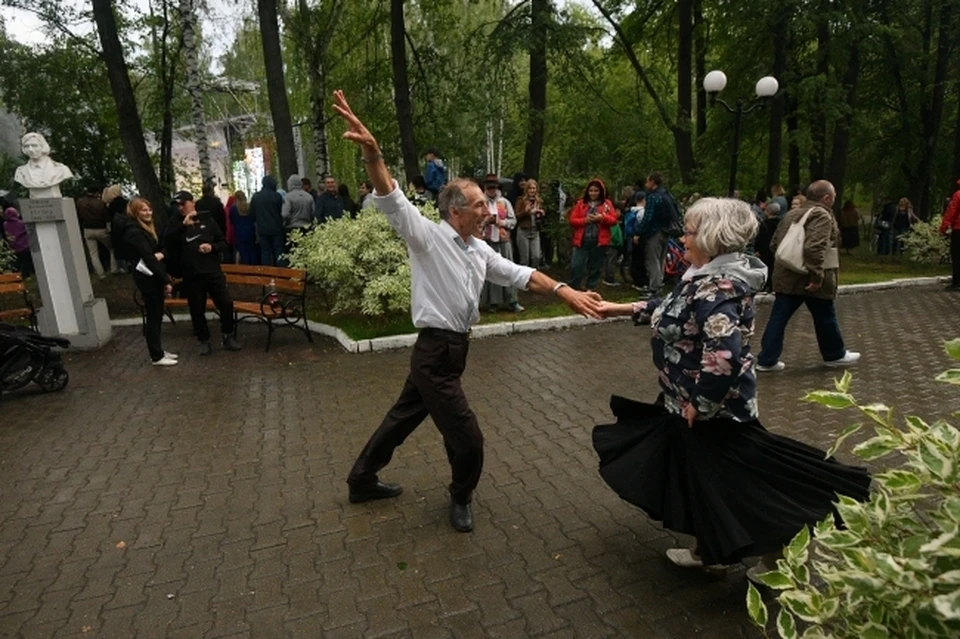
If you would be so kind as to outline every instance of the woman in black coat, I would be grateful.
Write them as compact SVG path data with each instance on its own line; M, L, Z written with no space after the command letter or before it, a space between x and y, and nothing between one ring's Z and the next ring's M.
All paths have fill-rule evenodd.
M177 355L163 350L161 340L161 331L165 297L172 292L171 281L164 264L164 255L161 251L158 236L154 226L152 209L148 201L142 198L134 198L128 203L127 212L130 222L125 226L123 238L127 254L134 264L133 279L143 299L145 314L144 334L153 366L171 366L177 364Z

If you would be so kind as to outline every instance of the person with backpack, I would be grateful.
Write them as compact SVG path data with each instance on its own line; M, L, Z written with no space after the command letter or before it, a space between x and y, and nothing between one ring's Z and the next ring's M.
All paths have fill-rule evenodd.
M643 239L646 271L649 289L655 293L662 287L664 274L663 266L664 252L670 234L680 227L679 212L674 198L663 186L663 177L661 173L654 171L648 175L646 182L647 193L643 219L640 225L639 232Z

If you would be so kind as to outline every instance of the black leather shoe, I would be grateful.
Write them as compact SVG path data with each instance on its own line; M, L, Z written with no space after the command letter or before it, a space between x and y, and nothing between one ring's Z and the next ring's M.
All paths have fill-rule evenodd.
M222 342L223 348L230 351L238 351L242 349L242 347L238 341L231 335L227 335L223 337Z
M199 353L202 356L206 356L211 354L212 352L211 346L209 341L200 342Z
M450 517L452 526L459 532L471 532L474 526L474 522L470 504L460 504L451 502Z
M386 483L379 481L369 487L354 486L350 486L349 491L349 499L350 503L360 503L375 500L392 498L400 495L403 491L402 487L397 484Z

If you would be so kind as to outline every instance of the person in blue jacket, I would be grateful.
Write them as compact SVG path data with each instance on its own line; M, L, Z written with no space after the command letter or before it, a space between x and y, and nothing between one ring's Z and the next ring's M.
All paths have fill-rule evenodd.
M432 147L426 150L424 156L426 162L424 174L424 179L427 190L432 191L435 201L441 189L448 182L448 176L447 169L436 148Z

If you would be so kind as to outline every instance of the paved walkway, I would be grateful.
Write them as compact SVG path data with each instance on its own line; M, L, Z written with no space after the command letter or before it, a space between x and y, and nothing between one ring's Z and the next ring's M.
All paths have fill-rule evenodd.
M266 333L257 327L242 327L245 351L198 358L187 325L165 326L166 346L182 354L180 367L153 369L137 329L120 329L106 350L69 356L70 385L62 394L19 393L4 397L0 414L0 637L511 637L752 637L743 606L745 583L742 566L721 580L675 568L663 558L664 549L686 541L664 531L612 494L599 479L590 440L591 425L607 419L610 393L652 399L656 391L645 328L616 323L576 330L473 341L464 385L486 436L486 468L475 502L476 532L456 534L447 523L447 463L438 433L427 423L402 447L383 476L406 487L397 501L348 505L344 478L358 451L398 392L406 373L409 350L349 356L327 339L310 346L297 332L279 332L269 355L262 352ZM960 410L960 393L929 380L949 364L940 342L955 335L960 297L931 288L843 297L838 304L848 346L865 352L853 386L858 395L929 416ZM788 335L786 372L760 378L762 416L769 428L825 447L851 416L799 402L803 390L825 387L834 373L819 366L809 316L799 315ZM760 327L770 307L760 307Z

